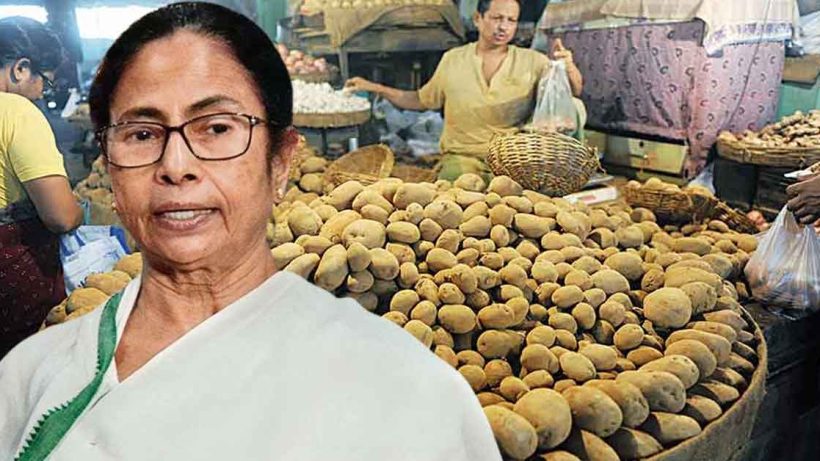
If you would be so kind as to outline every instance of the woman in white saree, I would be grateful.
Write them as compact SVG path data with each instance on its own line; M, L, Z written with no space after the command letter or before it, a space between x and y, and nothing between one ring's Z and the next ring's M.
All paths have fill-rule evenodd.
M292 128L292 92L286 68L265 33L245 17L208 3L179 3L156 10L135 23L109 49L91 90L92 115L111 177L118 213L140 246L144 259L144 273L103 307L75 321L47 329L20 344L0 364L0 459L37 460L425 460L500 460L491 430L466 380L398 327L366 311L351 300L339 300L290 273L276 272L265 238L266 216L285 187L296 136Z

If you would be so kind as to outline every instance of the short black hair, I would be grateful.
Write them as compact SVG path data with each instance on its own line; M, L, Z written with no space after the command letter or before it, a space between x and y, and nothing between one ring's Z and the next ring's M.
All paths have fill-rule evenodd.
M479 0L477 4L477 12L478 12L480 16L482 16L488 11L493 0ZM521 0L514 0L519 4L519 8L521 5Z
M151 42L167 37L180 30L188 30L222 42L226 44L240 64L247 70L256 84L266 110L266 118L271 124L271 143L270 156L274 154L285 129L293 123L293 91L289 75L284 63L274 45L265 32L250 19L223 6L202 2L181 2L165 6L149 13L131 25L114 43L107 52L99 68L89 93L90 116L95 126L99 129L110 124L110 109L111 99L126 68L142 48Z
M32 71L37 72L55 71L64 62L65 52L59 37L42 23L30 18L16 16L0 19L0 66L5 66L13 63L21 59L30 59Z

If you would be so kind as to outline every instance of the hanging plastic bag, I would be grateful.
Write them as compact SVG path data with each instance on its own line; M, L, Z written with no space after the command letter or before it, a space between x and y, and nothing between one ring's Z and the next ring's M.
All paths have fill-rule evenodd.
M558 61L550 61L550 65L545 69L538 85L537 101L531 126L537 130L556 131L565 134L571 134L577 130L577 110L574 102L565 62L560 60Z
M67 293L69 293L82 285L87 276L91 274L111 271L119 259L127 255L129 251L126 243L124 231L116 226L82 226L73 231L60 236L60 256L64 273L64 279Z
M792 213L784 207L769 230L761 238L757 249L746 266L745 273L750 285L754 298L766 305L803 310L820 310L820 239L811 226L802 226L797 223Z

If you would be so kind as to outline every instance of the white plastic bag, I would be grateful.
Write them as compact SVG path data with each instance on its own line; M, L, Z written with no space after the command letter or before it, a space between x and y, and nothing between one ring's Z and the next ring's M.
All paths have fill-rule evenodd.
M797 223L792 213L784 207L769 230L761 238L757 249L746 266L745 273L748 280L754 297L763 304L802 310L820 310L820 239L811 226L802 226Z
M77 229L60 237L60 256L63 268L65 285L67 294L80 287L89 274L110 272L119 260L128 254L128 249L124 239L124 234L121 229L111 226L82 226Z
M554 131L570 134L577 130L577 109L573 100L571 88L564 61L551 61L538 83L537 103L533 114L532 127L539 130Z

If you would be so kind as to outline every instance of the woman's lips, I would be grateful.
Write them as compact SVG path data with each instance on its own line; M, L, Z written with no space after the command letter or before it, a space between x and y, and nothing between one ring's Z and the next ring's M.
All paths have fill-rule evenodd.
M207 208L199 208L197 209L173 209L157 212L154 215L156 223L162 228L177 231L189 231L194 230L202 226L216 213L217 209Z

